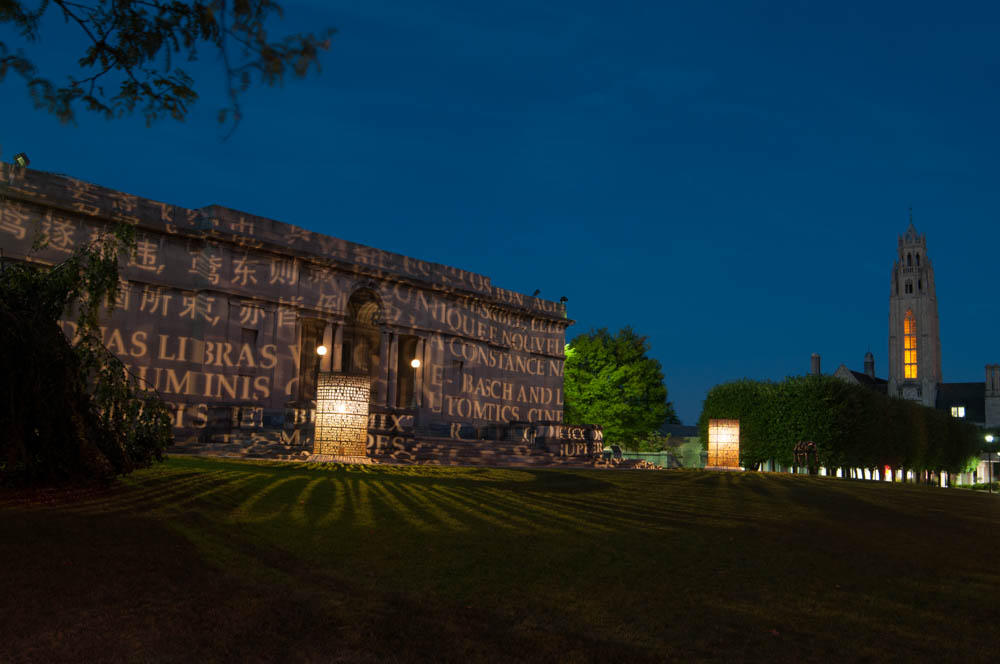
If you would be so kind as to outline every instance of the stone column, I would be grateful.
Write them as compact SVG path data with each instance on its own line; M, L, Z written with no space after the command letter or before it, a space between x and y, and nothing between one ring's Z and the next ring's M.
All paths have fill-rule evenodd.
M389 349L391 338L391 332L387 329L382 331L381 336L378 373L377 384L377 391L376 404L380 406L385 406L387 401L388 371L389 365Z
M304 355L302 346L303 344L303 319L297 316L295 327L295 346L298 357L294 358L294 364L296 371L296 375L295 379L296 385L296 389L294 394L290 398L297 402L300 401L302 393L302 379L303 371L302 360Z
M332 326L328 321L323 331L322 344L326 349L326 354L320 357L320 371L328 374L331 370L331 365L333 354L332 341L333 337Z
M332 371L339 373L343 371L342 355L343 353L343 324L338 323L334 325L335 330L334 334L333 347Z
M396 408L397 404L398 348L398 334L394 332L391 335L391 342L389 355L387 397L387 406Z
M423 351L421 371L424 380L422 380L424 393L421 400L422 404L433 410L435 406L432 381L433 375L433 367L432 363L433 355L433 344L430 339L421 340ZM440 403L437 407L440 408Z
M415 351L415 358L419 359L421 363L419 368L415 369L414 382L414 386L415 404L418 409L422 406L423 375L425 370L426 365L424 361L424 348L425 342L423 338L417 340Z

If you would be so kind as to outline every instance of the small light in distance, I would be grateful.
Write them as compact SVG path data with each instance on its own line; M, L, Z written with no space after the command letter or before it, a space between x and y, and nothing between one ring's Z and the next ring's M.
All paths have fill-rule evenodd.
M411 367L415 368L415 369L420 367L421 366L421 362L418 358L414 358L411 362Z
M321 356L325 356L327 353L327 348L323 345L319 345L316 349L316 353Z

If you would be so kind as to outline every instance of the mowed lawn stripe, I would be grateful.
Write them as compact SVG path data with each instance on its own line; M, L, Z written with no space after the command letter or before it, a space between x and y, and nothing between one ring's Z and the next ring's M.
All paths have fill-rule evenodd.
M7 563L0 607L0 661L700 661L981 661L991 655L1000 571L994 559L1000 539L1000 497L954 489L760 473L397 467L300 464L178 457L125 478L109 489L0 493L0 554Z

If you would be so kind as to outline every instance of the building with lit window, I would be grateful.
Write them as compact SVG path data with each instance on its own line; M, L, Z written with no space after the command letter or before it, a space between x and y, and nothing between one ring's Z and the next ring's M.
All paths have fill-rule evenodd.
M303 459L388 460L435 463L546 462L591 458L603 448L599 428L563 426L563 375L566 305L496 287L487 276L373 248L219 206L188 209L107 189L79 180L5 164L0 165L0 255L4 261L60 262L81 246L122 221L135 227L137 247L121 274L122 286L117 304L102 328L103 342L141 381L157 390L172 409L176 451ZM48 240L43 250L33 251L32 242L39 232ZM65 320L64 331L73 337L73 321Z
M941 351L938 312L933 264L928 254L925 234L917 233L911 218L907 231L898 238L896 259L893 266L890 288L888 341L889 357L889 379L876 378L874 357L870 351L864 356L864 372L854 372L841 363L834 375L848 382L861 385L894 397L908 399L943 411L984 428L993 429L1000 427L1000 364L985 365L985 381L944 383L941 365ZM991 475L985 465L993 461L984 452L975 472L957 476L954 480L965 485ZM814 356L814 371L818 373L818 367Z
M893 266L890 288L888 345L889 361L888 380L875 377L874 357L870 351L865 355L863 372L852 371L842 364L834 374L844 380L871 388L891 396L908 399L949 413L986 428L1000 427L1000 364L986 364L984 382L947 383L943 381L938 312L933 264L928 254L925 234L918 234L911 220L906 232L898 239L896 259Z

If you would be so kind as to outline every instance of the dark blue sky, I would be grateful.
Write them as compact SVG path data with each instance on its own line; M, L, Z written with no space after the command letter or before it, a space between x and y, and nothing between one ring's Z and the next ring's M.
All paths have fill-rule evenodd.
M842 362L860 371L865 350L872 348L879 376L886 376L889 274L910 204L935 266L945 380L982 381L986 362L1000 362L998 136L1000 97L999 10L995 3L864 2L688 3L381 1L332 2L290 3L271 33L338 27L321 74L245 96L245 121L227 143L213 119L223 100L216 56L206 49L192 70L202 96L186 123L166 121L147 129L140 118L108 122L82 114L76 128L33 110L17 78L2 83L2 159L24 150L36 167L187 207L221 204L369 245L486 274L499 286L569 301L570 337L592 328L630 325L649 338L681 420L693 424L711 385L744 376L775 379L808 371L810 352L820 352L826 373ZM29 53L63 75L79 55L60 19ZM0 39L15 43L6 27Z

